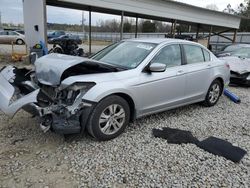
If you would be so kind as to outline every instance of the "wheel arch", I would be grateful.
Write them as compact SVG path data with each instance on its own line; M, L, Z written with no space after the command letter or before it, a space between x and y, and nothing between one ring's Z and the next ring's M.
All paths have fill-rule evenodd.
M136 118L136 105L132 96L124 92L120 92L119 91L115 92L109 93L104 96L103 96L100 98L99 98L98 102L110 96L114 95L118 96L122 98L128 103L130 110L130 122L133 122Z
M217 80L221 83L222 87L221 94L223 93L225 84L224 79L222 77L218 76L219 77L216 77L213 81Z

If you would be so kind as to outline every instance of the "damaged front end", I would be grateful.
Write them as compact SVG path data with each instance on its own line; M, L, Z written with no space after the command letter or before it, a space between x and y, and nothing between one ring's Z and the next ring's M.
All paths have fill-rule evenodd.
M87 118L92 108L93 103L82 100L83 95L92 87L96 84L94 83L75 83L66 88L60 87L50 86L42 84L37 81L35 72L24 68L20 69L12 66L7 66L2 69L0 73L0 109L6 114L12 117L21 109L26 111L35 116L41 116L41 122L40 126L45 132L51 129L58 133L66 134L79 133L83 127L79 123L87 121L79 119L83 113Z
M76 83L64 89L45 85L41 85L39 95L38 93L37 99L39 106L39 116L43 118L40 126L45 132L51 128L58 133L67 134L79 133L84 126L94 104L88 101L83 101L83 96L89 89L95 85L94 83ZM84 115L84 118L81 119L81 115Z
M91 89L96 84L93 82L73 82L67 85L61 84L62 80L75 75L79 75L88 70L94 72L104 72L113 71L112 69L96 66L94 63L90 68L88 63L84 64L83 58L80 59L73 57L66 56L48 55L50 57L41 58L37 60L35 70L29 70L25 68L20 69L13 66L8 66L1 69L0 74L0 109L6 114L12 117L14 116L16 112L22 109L35 116L39 116L41 120L40 126L45 132L51 129L58 133L67 134L80 133L84 128L95 103L90 101L82 100L85 93ZM50 61L52 59L58 56L57 62ZM63 64L63 70L59 63L59 62ZM49 61L52 65L44 63ZM43 65L37 65L37 63L43 63ZM49 74L53 73L53 77ZM73 61L69 58L74 58ZM75 71L72 71L72 67Z
M233 84L245 86L250 86L250 72L236 72L231 70L230 83Z

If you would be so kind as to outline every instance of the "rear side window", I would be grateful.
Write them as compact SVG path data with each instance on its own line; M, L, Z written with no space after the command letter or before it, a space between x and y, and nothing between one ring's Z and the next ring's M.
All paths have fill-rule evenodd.
M159 53L155 56L151 62L152 63L159 63L164 64L168 67L180 66L182 63L181 52L180 45L170 45L161 49Z
M210 53L204 49L202 49L204 54L204 57L206 62L210 61Z
M204 58L202 48L198 46L192 45L183 45L185 52L186 56L187 64L191 64L204 62Z

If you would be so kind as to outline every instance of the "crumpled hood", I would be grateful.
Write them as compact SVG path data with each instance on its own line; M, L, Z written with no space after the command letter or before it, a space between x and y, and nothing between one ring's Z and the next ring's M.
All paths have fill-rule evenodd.
M81 63L88 59L86 58L78 57L74 56L70 56L61 54L54 54L54 53L42 57L36 60L35 65L35 69L37 78L40 83L48 85L56 85L60 84L61 79L60 81L62 75L64 71L70 67Z
M91 65L97 69L92 73L102 73L107 72L107 67L108 65L86 58L81 57L73 56L58 54L50 54L45 56L44 56L36 60L35 65L35 69L37 78L39 82L43 84L52 86L56 86L60 85L61 81L67 77L63 76L66 71L70 69L73 69L76 75L92 74L91 69L90 71L87 67L85 70L85 74L82 69L78 69L81 67L74 67L79 65L86 67L87 65ZM103 69L103 67L106 67L106 70ZM109 72L113 72L110 69ZM69 77L71 76L75 76L73 75L69 75Z
M229 56L227 57L219 58L226 61L230 66L230 70L235 72L241 74L245 73L250 72L250 59L245 59L233 56Z

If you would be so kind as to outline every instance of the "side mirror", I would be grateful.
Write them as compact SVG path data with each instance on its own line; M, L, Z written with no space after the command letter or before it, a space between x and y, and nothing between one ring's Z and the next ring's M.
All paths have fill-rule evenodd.
M166 65L164 64L158 63L154 63L149 66L149 71L152 72L164 72L166 69Z

